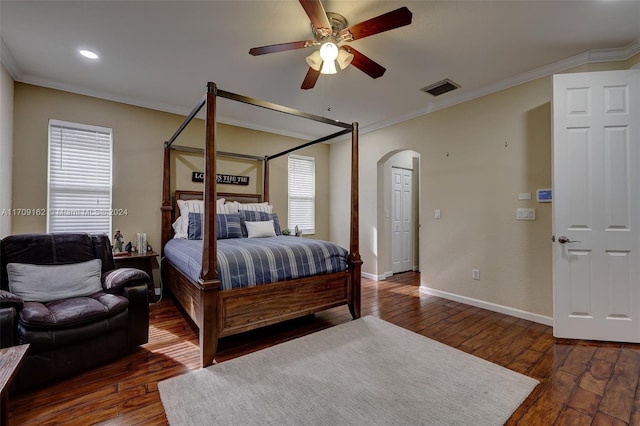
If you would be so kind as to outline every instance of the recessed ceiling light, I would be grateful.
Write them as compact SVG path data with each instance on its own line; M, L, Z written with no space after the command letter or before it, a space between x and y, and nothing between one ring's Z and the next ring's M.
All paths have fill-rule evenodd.
M90 59L98 59L98 55L92 51L88 50L80 50L79 53L83 56Z

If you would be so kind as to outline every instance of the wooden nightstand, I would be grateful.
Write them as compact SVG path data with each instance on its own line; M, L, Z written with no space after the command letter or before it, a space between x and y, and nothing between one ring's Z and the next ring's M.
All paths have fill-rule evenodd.
M153 277L153 263L155 259L159 254L152 251L144 254L133 253L129 254L122 254L114 255L114 261L116 268L121 268L128 267L140 269L144 271L150 276L149 293L148 297L151 304L156 301L155 289L155 285Z

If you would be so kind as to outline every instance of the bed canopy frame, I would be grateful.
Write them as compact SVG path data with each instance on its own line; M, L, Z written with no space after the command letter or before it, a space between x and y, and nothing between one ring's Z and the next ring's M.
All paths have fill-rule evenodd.
M350 124L264 101L221 90L212 82L208 82L206 93L168 141L164 143L163 193L161 210L162 216L162 253L164 258L164 246L171 238L172 222L175 218L171 189L171 151L204 154L205 174L203 196L204 203L202 267L199 282L194 282L186 277L168 262L166 269L163 261L163 281L176 300L199 328L200 355L202 367L213 364L219 338L315 312L346 303L354 320L360 317L361 269L362 262L359 252L358 145L358 123ZM332 299L320 294L321 301L306 302L309 297L309 285L313 283L311 277L249 288L221 291L217 270L216 200L218 196L216 185L216 156L261 161L263 178L263 201L269 201L269 161L301 149L345 135L351 133L351 156L350 246L347 260L348 270L338 281L344 281L344 296ZM272 155L258 156L216 151L217 97L219 97L337 127L339 131ZM258 309L253 318L245 319L243 324L230 326L226 320L230 313L226 301L240 297L250 298L254 291L258 293L254 303L269 297L270 292L282 300L282 290L292 291L287 303L301 303L305 305L293 311L288 307L281 307L288 312L275 318L269 318ZM193 119L206 106L204 149L175 145L176 140ZM283 302L265 301L271 311L278 309L277 304Z

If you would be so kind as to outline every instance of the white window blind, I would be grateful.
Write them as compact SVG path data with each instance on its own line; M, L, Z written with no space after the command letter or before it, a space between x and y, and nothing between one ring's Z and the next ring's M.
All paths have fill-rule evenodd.
M315 233L315 159L312 157L308 157L296 155L289 155L288 160L288 226L292 231L297 225L303 234L311 234Z
M49 147L47 232L74 232L105 233L111 236L112 224L112 129L55 120L49 120Z

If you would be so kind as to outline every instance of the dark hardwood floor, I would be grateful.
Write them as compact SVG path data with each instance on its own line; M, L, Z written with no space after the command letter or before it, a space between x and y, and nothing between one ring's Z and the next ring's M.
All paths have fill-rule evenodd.
M555 340L550 327L436 297L420 294L418 290L419 278L418 273L404 273L382 282L363 281L362 314L375 316L477 356L538 379L541 383L513 415L507 425L640 425L640 345ZM169 298L151 306L150 342L123 359L36 391L11 397L9 405L9 425L97 424L117 425L154 424L167 424L157 387L159 381L198 369L197 334ZM347 307L340 307L309 317L222 340L217 358L220 362L350 320Z

